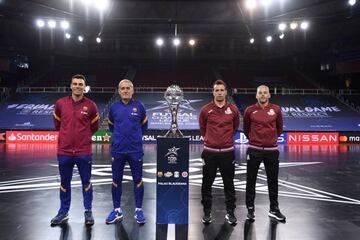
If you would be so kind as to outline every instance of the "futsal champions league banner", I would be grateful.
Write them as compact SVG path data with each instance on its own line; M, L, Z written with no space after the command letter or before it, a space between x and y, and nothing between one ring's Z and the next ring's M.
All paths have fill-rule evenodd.
M33 130L54 130L53 113L56 101L60 98L68 95L69 93L63 92L65 93L18 93L4 103L0 105L0 129L4 129L8 130L10 129ZM93 100L97 105L100 113L104 110L106 103L109 101L113 94L103 93L92 93L85 96Z
M52 104L15 103L13 104L2 104L0 107L0 112L1 116L0 121L0 128L3 129L54 129L54 126L52 117L52 113L54 110L54 105Z
M134 97L135 98L140 100L144 103L149 121L148 129L153 129L166 130L170 128L171 118L171 114L168 106L164 98L163 93L136 93ZM178 121L179 129L190 130L199 130L198 118L201 107L211 101L213 97L211 93L184 93L184 98L179 107L178 115L177 117Z
M326 95L272 95L270 101L280 106L281 108L284 120L284 131L313 131L311 132L320 131L360 131L360 114L339 101L334 97ZM256 103L255 94L254 96L246 95L236 95L234 98L242 112L250 105Z
M45 93L30 93L32 94L24 93L18 93L11 99L0 105L0 129L54 129L52 114L54 110L56 100L65 94L59 94L53 93L49 94Z

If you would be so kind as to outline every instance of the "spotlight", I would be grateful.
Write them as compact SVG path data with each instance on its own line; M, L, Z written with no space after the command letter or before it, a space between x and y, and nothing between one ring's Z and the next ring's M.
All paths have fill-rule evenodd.
M287 27L286 23L280 23L278 26L278 28L280 31L284 31Z
M285 33L283 33L278 36L280 37L278 38L283 39L285 35L283 34Z
M70 39L71 38L71 34L67 33L65 33L65 37L66 39Z
M82 3L86 6L90 6L92 4L93 0L81 0Z
M356 4L356 0L348 0L348 4L351 6L354 6Z
M267 7L271 4L272 0L261 0L261 4L265 7Z
M156 45L160 47L164 44L164 40L162 38L158 38L156 41Z
M300 27L301 29L306 30L308 28L309 24L309 23L305 21L301 23Z
M255 0L247 0L245 3L245 7L250 10L254 10L256 8L257 4Z
M272 40L272 36L267 36L266 39L267 42L271 42Z
M255 39L254 38L250 38L249 42L251 43L249 44L253 44L255 41Z
M97 43L101 43L101 41L102 41L100 37L96 37L96 41Z
M37 22L36 23L37 27L42 28L46 25L45 24L44 20L40 19L39 19L35 21Z
M96 8L97 8L101 11L103 11L107 9L108 9L109 5L109 1L107 0L96 0L95 3Z
M181 42L179 38L174 38L173 41L173 45L177 47L178 46L179 46Z
M78 37L78 41L81 42L83 42L84 39L83 36L79 35Z
M63 30L65 30L69 28L69 22L64 20L62 21L61 21L60 25Z
M196 42L194 39L190 39L189 41L189 45L192 46L193 46L197 43Z
M56 21L52 20L49 20L48 23L49 28L53 29L54 28L56 27Z
M256 0L247 0L245 3L246 8L250 10L252 10L256 8L257 7L257 3Z
M290 24L290 28L293 30L295 30L298 26L299 25L295 22L293 22Z

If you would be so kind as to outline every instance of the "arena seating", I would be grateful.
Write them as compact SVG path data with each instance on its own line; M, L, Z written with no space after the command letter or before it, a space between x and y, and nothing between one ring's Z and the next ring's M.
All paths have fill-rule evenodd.
M126 73L127 73L128 69L124 68L120 68L115 70L114 69L108 70L97 69L89 70L88 69L82 70L83 69L74 70L77 68L60 68L52 71L48 74L32 85L32 87L61 87L70 85L70 80L72 75L79 73L85 75L87 81L87 85L90 85L92 87L113 87L117 86L118 82L125 77Z
M133 82L136 87L151 87L155 86L162 87L168 86L174 84L176 84L182 87L211 87L211 86L215 80L215 76L212 73L210 69L188 70L189 69L181 70L177 70L162 69L158 70L138 70L136 74Z

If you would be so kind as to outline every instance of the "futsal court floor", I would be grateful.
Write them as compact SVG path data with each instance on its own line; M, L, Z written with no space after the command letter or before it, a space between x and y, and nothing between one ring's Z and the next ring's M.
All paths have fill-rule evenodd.
M190 145L190 172L189 181L190 187L189 212L188 239L197 240L208 239L290 240L360 240L360 145L342 145L280 146L279 202L281 210L287 217L286 224L272 220L267 216L269 205L265 172L262 166L258 176L256 202L256 220L252 224L246 221L245 195L246 177L245 145L236 146L236 170L235 181L237 202L236 215L239 223L233 227L224 222L225 208L222 180L220 174L213 185L213 223L205 227L201 222L202 213L201 196L202 163L200 157L202 145ZM156 144L145 144L143 183L145 187L143 210L147 221L146 225L140 226L133 219L134 203L130 169L126 167L123 185L122 208L125 216L121 223L106 226L105 219L112 208L111 193L111 160L108 144L93 144L93 164L92 179L94 192L93 209L95 224L92 228L84 227L84 222L80 181L77 170L74 171L71 208L68 223L60 227L50 227L50 219L56 215L59 205L59 179L56 156L56 144L10 144L0 143L0 240L52 240L56 239L79 240L92 239L101 240L118 239L149 240L156 239ZM165 239L175 239L172 231L161 232L161 237Z

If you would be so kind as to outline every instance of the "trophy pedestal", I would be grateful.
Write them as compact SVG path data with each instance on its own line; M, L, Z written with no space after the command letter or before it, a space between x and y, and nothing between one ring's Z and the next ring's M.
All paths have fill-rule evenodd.
M179 138L159 137L157 140L157 182L156 205L157 240L162 234L164 227L163 225L168 226L168 231L171 224L176 226L172 226L178 237L178 230L182 231L183 238L180 239L187 239L187 229L189 205L189 138ZM184 226L186 229L184 232Z

